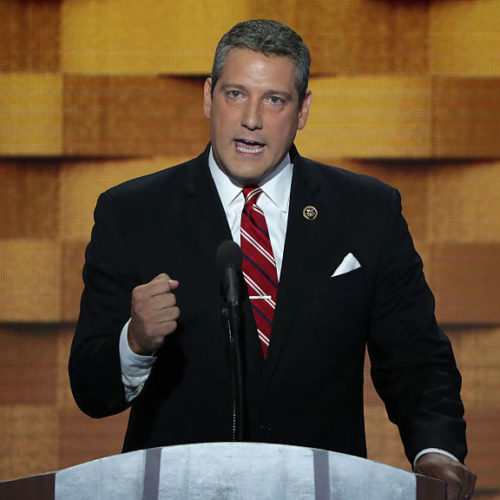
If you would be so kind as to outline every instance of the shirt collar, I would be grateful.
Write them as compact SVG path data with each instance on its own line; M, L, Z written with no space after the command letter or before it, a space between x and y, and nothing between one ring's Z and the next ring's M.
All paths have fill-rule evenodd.
M287 152L287 154L275 170L263 179L259 184L264 194L283 212L288 211L293 169L293 165L290 160L290 156ZM243 185L232 179L217 166L211 146L208 160L209 168L223 206L226 209L242 192Z

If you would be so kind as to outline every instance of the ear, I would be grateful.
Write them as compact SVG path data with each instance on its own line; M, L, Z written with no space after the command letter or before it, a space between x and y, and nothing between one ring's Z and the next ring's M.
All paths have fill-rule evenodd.
M204 86L204 103L203 105L205 117L210 120L210 115L212 100L211 92L212 86L212 80L209 76L205 81Z
M312 101L312 92L309 90L307 90L306 95L304 99L301 107L299 111L298 128L297 126L298 130L299 130L303 129L306 124L310 108Z

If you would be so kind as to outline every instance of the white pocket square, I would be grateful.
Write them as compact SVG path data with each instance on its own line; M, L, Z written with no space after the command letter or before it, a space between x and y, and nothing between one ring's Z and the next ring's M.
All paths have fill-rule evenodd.
M343 260L332 275L331 277L335 277L349 272L361 267L360 263L352 253L350 253L345 256Z

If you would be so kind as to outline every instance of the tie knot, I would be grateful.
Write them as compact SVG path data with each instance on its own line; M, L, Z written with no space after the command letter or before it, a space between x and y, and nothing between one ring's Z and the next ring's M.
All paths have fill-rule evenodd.
M245 186L243 189L243 193L245 200L245 205L250 204L255 204L257 201L259 197L262 192L261 188L257 186Z

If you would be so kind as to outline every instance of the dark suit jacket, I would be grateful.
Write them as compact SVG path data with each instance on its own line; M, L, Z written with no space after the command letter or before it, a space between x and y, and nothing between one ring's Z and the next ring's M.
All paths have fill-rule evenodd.
M308 446L366 456L362 394L365 345L371 357L373 380L392 421L398 425L409 461L423 448L440 447L463 459L466 452L463 409L459 394L461 383L449 342L436 325L433 297L424 279L421 262L402 216L398 191L374 179L324 165L300 157L293 146L291 154L294 167L286 242L268 359L264 361L249 306L245 303L244 361L247 423L245 439ZM101 194L95 212L95 223L86 255L81 312L72 347L69 367L73 396L82 410L95 418L120 412L127 407L122 384L118 347L120 332L130 313L131 290L164 271L181 283L175 294L182 314L176 332L168 336L142 392L133 402L123 450L194 442L227 441L231 439L231 406L226 334L221 317L222 298L215 253L219 243L232 237L207 164L208 148L202 155L182 165L124 183ZM331 279L331 275L347 253L353 252L362 268ZM316 206L319 216L312 222L303 216L304 206Z

